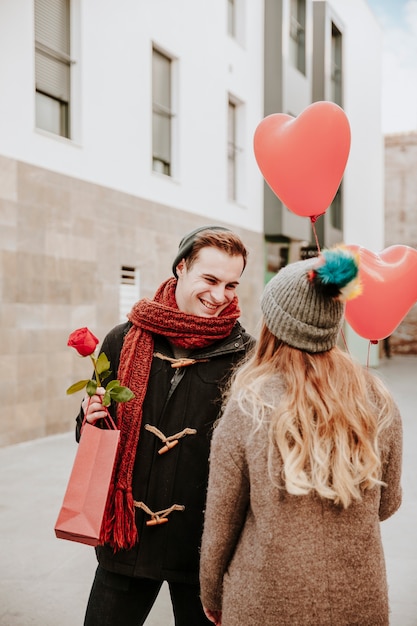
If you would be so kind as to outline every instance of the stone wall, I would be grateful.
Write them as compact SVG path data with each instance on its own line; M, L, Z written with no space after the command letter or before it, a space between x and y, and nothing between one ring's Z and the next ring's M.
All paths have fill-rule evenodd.
M0 156L0 391L3 409L0 424L0 446L72 430L82 393L67 397L64 390L75 381L90 377L91 363L66 346L69 332L86 325L102 340L106 332L119 321L119 295L120 269L122 265L138 266L140 270L141 297L152 297L159 284L171 275L171 265L181 237L186 233L210 220L165 206L5 158ZM249 249L249 262L239 288L243 323L250 332L256 333L259 316L259 301L263 286L263 235L235 227Z
M385 136L385 247L396 245L406 245L417 249L417 132L411 132ZM389 339L392 353L417 354L417 305L416 303Z
M396 330L390 338L390 345L392 353L405 354L410 354L417 355L417 306L414 306L397 328Z

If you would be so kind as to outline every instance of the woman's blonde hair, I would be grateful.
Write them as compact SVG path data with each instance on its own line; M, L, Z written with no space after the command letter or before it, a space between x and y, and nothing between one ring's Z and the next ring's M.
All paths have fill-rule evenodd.
M254 432L267 423L269 435L268 463L271 480L295 495L304 495L312 491L347 508L352 501L361 499L363 491L380 483L381 464L378 435L391 422L394 407L392 398L380 379L373 375L337 346L326 352L312 354L291 347L279 341L263 323L258 343L251 356L234 375L226 398L233 397L242 411L252 418ZM282 459L282 476L275 476L272 461L277 449Z

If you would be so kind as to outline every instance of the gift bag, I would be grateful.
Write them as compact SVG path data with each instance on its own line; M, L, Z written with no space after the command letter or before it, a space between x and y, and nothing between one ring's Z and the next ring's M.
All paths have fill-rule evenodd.
M102 429L85 422L82 428L80 441L63 501L55 526L56 537L95 546L98 544L108 493L119 442L120 432L109 415L107 422L109 429Z

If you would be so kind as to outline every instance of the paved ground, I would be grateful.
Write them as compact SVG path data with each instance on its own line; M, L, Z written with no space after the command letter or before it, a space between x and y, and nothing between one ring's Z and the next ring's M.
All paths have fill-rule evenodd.
M2 539L0 566L0 626L81 626L88 594L96 564L94 550L88 546L56 539L53 530L71 468L76 448L73 434L69 433L0 449L0 535ZM394 357L390 360L384 360L378 371L390 387L400 407L404 423L404 471L403 475L404 503L397 514L382 524L392 609L391 626L417 626L417 454L417 357ZM164 587L145 626L174 626L167 589Z

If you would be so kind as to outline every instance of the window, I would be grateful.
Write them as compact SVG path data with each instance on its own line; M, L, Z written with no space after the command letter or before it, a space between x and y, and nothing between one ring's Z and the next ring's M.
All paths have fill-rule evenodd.
M236 159L237 155L236 134L236 106L233 102L229 101L228 106L228 198L231 202L236 200L236 182L237 174L236 170L237 168Z
M171 83L172 67L172 60L157 50L153 48L152 67L152 122L153 142L152 155L153 153L152 168L155 172L159 172L170 176L172 167L171 156L172 124L173 113L172 110L172 87Z
M306 260L317 257L319 255L319 251L316 245L305 245L300 248L300 260Z
M342 104L342 37L341 33L333 23L332 25L332 38L331 61L331 79L332 101L341 106Z
M235 42L241 46L245 46L245 36L246 14L246 2L252 0L227 0L227 34L236 41Z
M70 35L70 0L35 0L35 69L36 91L36 126L40 128L64 137L70 138L70 100L71 78Z
M119 301L119 319L121 323L126 321L126 317L135 303L139 300L140 294L140 287L139 274L138 269L132 266L125 265L121 267Z
M306 70L305 47L306 7L305 0L291 0L290 11L290 58L292 63L298 70L304 74Z
M228 12L227 16L228 20L227 22L228 28L228 33L231 37L235 37L236 33L236 7L235 0L227 0L227 6Z
M227 196L229 201L237 203L244 197L243 180L244 152L242 148L243 141L244 119L244 105L232 96L229 96L228 102L227 145Z

